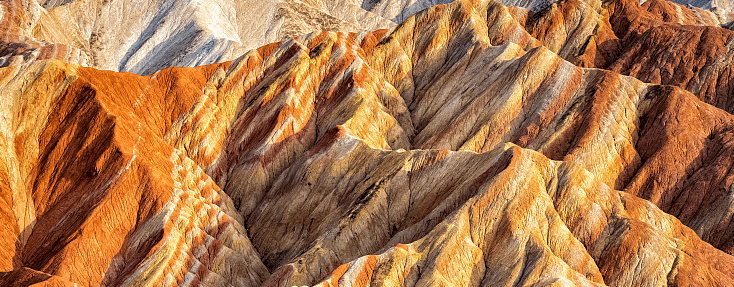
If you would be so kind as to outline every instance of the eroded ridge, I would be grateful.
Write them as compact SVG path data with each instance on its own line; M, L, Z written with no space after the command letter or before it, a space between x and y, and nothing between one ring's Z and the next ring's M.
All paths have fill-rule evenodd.
M91 69L50 59L0 69L0 152L1 238L0 282L22 286L36 283L117 286L174 286L413 285L530 286L732 285L734 277L731 217L730 140L734 117L681 87L655 85L608 70L584 68L526 30L518 14L494 1L462 0L432 7L408 19L393 30L364 33L317 32L254 49L231 62L191 68L169 68L144 76Z

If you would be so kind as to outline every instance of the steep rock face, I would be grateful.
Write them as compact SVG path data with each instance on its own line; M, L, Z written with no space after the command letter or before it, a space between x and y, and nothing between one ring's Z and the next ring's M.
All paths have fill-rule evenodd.
M679 86L692 92L706 102L732 113L734 105L731 98L731 70L732 54L730 48L734 33L726 29L708 26L713 24L711 18L703 17L702 14L670 2L658 0L648 1L641 5L635 1L621 0L597 1L585 1L567 0L553 4L549 8L529 16L518 15L513 18L502 16L506 19L517 19L516 23L504 24L511 26L523 26L530 35L565 59L583 67L595 67L607 69L635 77L649 83ZM512 39L499 39L492 44L504 43L512 41L524 46L523 42Z
M482 155L459 152L416 153L407 155L388 154L375 169L366 171L366 182L377 181L356 201L358 213L351 219L356 226L360 220L380 230L393 225L409 227L395 234L378 255L365 256L337 268L320 286L372 284L388 286L419 285L522 286L551 283L574 286L599 286L603 282L613 286L650 285L686 285L731 284L731 270L703 267L700 274L691 273L703 262L716 262L727 267L731 259L712 248L699 245L693 233L680 225L674 217L664 214L645 201L609 188L595 179L594 175L570 162L562 163L550 161L540 154L509 145ZM306 252L289 270L298 270L301 264L309 266L313 252ZM375 207L390 212L382 218L366 217ZM465 172L450 178L434 176L450 170L460 170L464 168ZM333 232L316 242L316 249L332 241ZM402 167L387 167L396 161L393 156L407 160ZM409 206L405 223L400 220L405 205ZM429 213L422 220L416 221L417 212ZM438 194L445 198L437 206L433 200ZM343 153L348 146L344 142L335 153ZM401 195L401 189L408 186L410 195ZM356 236L360 242L376 238ZM282 273L294 280L297 273ZM422 182L431 182L436 188L431 188ZM366 204L361 201L365 196L370 200ZM344 228L338 231L347 232L351 230ZM464 268L451 268L457 264Z
M4 20L17 18L21 30L11 34L34 40L23 49L16 48L19 44L3 46L2 56L11 57L23 54L22 60L43 59L59 59L83 64L102 69L131 72L148 75L163 68L174 66L197 66L234 59L249 50L273 42L319 30L344 31L368 31L395 26L393 22L374 13L361 9L359 5L348 0L310 1L291 0L279 1L235 1L231 0L213 1L192 1L188 0L162 1L115 0L43 1L39 4L35 1L3 0ZM61 55L26 55L33 53L50 54L57 53ZM52 47L36 43L54 43ZM7 64L19 64L20 58ZM21 17L6 17L23 14Z
M700 20L699 24L715 26L729 27L734 20L734 3L729 0L674 0L670 2L664 1L666 6L672 9L673 14L668 14L674 18L681 17L688 17L688 15L693 15ZM528 9L534 12L538 12L547 8L556 3L561 3L565 1L547 0L499 0L503 5L510 6L520 7ZM636 2L643 5L648 5L648 2L655 2L653 6L662 2L660 1L641 0Z
M364 33L319 32L254 49L233 61L195 68L168 68L146 76L90 69L49 59L0 69L0 206L2 257L1 281L94 286L208 286L375 285L568 286L687 286L732 285L734 279L730 142L734 117L678 87L654 85L610 71L582 68L556 54L580 36L598 33L582 31L554 46L550 36L536 38L525 28L536 20L530 11L507 8L494 1L459 0L447 5L438 5L409 18L393 30ZM614 37L621 20L597 21L593 17L582 26L608 23ZM49 6L65 7L66 2L48 2Z
M268 273L251 245L228 197L188 158L165 143L157 134L171 124L164 112L149 119L135 114L159 104L177 103L148 95L174 96L180 101L193 93L166 93L161 90L187 90L186 84L196 83L194 77L184 77L181 71L162 72L156 77L145 78L128 74L122 75L82 69L57 62L37 62L23 67L11 67L3 70L4 121L3 154L3 180L10 183L13 217L20 232L12 260L14 269L25 267L84 285L137 285L191 282L220 285L252 285L262 281ZM127 89L117 89L113 95L98 87L94 80L104 83L108 80L124 83ZM201 71L200 86L217 67ZM177 109L169 106L158 108L175 113ZM30 275L6 275L12 283L16 277Z
M675 106L656 113L648 99L661 93L629 78L594 70L580 70L559 59L545 48L534 48L526 54L515 45L506 46L502 51L479 48L496 41L497 11L506 11L500 6L489 3L487 30L482 22L484 6L478 8L475 2L464 1L437 7L408 20L391 34L389 42L374 49L371 66L383 70L384 75L406 99L416 130L414 147L429 148L465 149L480 152L488 151L507 140L542 152L551 158L578 161L611 187L628 190L658 204L666 211L683 214L672 206L686 206L688 218L682 218L683 222L695 228L699 234L717 242L715 246L731 252L730 213L722 209L715 224L703 206L729 206L728 153L719 149L727 145L731 119L728 114L685 97L677 90L665 90L679 100L666 100L666 105ZM703 188L689 175L709 169L720 174ZM435 30L427 33L422 32L429 27L441 27L450 37L433 37ZM670 140L640 140L642 135L654 135L646 137ZM686 203L686 199L707 203L702 205ZM665 119L653 126L649 119ZM659 177L648 178L647 174L653 170ZM684 149L686 161L678 159ZM697 150L708 157L697 157ZM681 105L689 100L689 109ZM520 35L518 43L528 38ZM649 161L656 156L662 160ZM642 189L640 182L647 182Z

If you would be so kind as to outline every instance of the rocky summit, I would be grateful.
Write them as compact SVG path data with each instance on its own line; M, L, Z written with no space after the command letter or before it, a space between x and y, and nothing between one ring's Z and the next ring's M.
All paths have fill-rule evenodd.
M660 0L517 0L219 0L207 1L185 0L0 0L0 211L0 286L645 286L734 286L734 31L728 29L725 1L677 3Z

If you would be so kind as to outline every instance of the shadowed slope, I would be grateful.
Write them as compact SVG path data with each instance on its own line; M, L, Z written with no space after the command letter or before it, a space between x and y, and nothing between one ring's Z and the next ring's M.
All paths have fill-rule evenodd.
M314 31L328 30L335 31L369 31L392 27L396 24L376 14L363 10L357 4L347 0L304 1L296 0L268 1L253 0L239 1L230 0L202 1L181 0L167 1L114 0L110 1L94 0L62 1L6 0L1 2L0 27L11 27L1 33L0 52L0 65L16 65L35 59L56 59L87 65L101 69L132 72L144 75L149 75L160 69L175 66L197 66L231 60L250 50L269 43L279 41Z
M0 234L11 263L2 266L3 280L63 280L84 285L126 286L171 285L233 286L350 285L567 285L604 286L733 284L730 200L730 132L734 126L734 117L678 87L652 85L611 71L582 68L565 60L527 32L512 11L493 1L461 1L435 6L408 19L391 33L314 33L251 51L232 62L194 68L169 68L147 76L88 69L51 60L0 69L2 147L0 159L1 220L11 223Z
M165 128L165 122L136 115L135 109L143 110L141 104L154 107L146 93L166 85L176 86L176 79L156 82L154 77L145 78L132 75L116 74L107 80L124 82L127 89L116 89L114 95L96 87L94 76L104 76L105 72L91 71L55 62L38 62L25 68L8 68L4 70L3 94L11 105L5 107L10 120L4 143L9 153L3 155L4 166L16 169L8 174L15 185L11 193L16 222L22 231L16 244L15 267L24 266L85 285L104 285L134 284L138 280L151 284L189 280L187 272L197 274L197 281L248 285L262 280L268 273L252 248L240 223L241 217L236 214L227 196L189 159L162 141L155 131ZM171 96L183 99L179 93L156 93ZM161 108L175 113L176 109L170 106ZM186 76L184 83L193 79ZM230 264L242 266L233 269Z
M409 104L416 132L413 147L463 149L481 152L488 151L507 141L543 152L552 159L577 161L611 187L627 190L651 200L665 210L679 215L681 206L688 206L683 221L706 238L717 233L716 246L732 253L728 243L732 235L729 212L721 209L714 224L703 206L685 201L697 198L707 198L705 206L730 206L727 196L716 195L729 189L728 175L726 146L731 123L731 115L690 98L689 94L676 90L658 88L652 89L636 80L609 72L579 69L562 60L545 48L529 48L536 44L521 34L506 41L525 43L528 53L515 44L484 48L497 41L498 29L507 30L515 20L506 17L507 9L492 2L457 1L447 6L437 6L408 20L391 34L387 41L373 50L370 65L383 71L384 77L394 85ZM702 188L690 175L705 170L716 171L720 174ZM660 123L665 129L649 124L652 118L668 118L676 120ZM656 170L654 179L647 179L650 170ZM671 140L653 140L657 135ZM642 182L657 182L642 187ZM659 99L660 93L672 95ZM488 7L486 19L482 12Z
M525 21L516 21L510 25L521 25L533 37L568 61L583 67L599 67L632 76L649 83L679 86L692 92L704 101L731 113L734 104L730 95L732 90L731 79L732 55L731 48L734 32L723 28L698 25L712 25L712 21L689 9L667 1L657 0L648 1L641 5L637 1L627 0L587 1L567 0L556 3L544 10L533 14ZM525 45L513 39L503 39L498 43L514 42Z

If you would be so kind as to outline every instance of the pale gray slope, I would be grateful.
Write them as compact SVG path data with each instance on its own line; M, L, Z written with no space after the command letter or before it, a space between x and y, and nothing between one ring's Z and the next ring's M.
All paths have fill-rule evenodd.
M397 23L401 22L405 19L429 7L440 4L446 4L451 2L454 0L363 0L361 4L362 8L380 15L385 18L390 19Z
M717 15L725 25L727 24L731 24L730 22L734 21L734 0L669 0L686 6L695 7L710 11Z
M274 1L252 0L50 0L42 2L41 23L43 41L67 44L84 50L92 59L92 66L102 69L131 72L146 75L162 68L174 66L197 66L234 59L251 49L299 35L319 30L358 32L394 27L395 23L374 13L361 9L358 2L347 0L280 0Z

